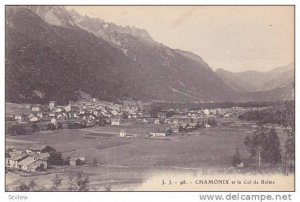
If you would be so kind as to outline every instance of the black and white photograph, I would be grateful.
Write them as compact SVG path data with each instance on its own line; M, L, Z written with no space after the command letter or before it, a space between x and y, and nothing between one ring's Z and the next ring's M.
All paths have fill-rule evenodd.
M5 25L4 31L5 59L5 149L5 192L129 192L246 191L266 191L295 192L295 5L4 5Z

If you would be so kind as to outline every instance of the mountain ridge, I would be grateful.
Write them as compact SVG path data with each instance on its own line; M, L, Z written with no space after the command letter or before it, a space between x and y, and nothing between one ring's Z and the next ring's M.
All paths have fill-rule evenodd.
M215 71L222 80L229 85L235 88L241 92L249 92L264 91L271 90L277 88L283 87L283 86L294 82L294 64L292 63L287 65L275 68L271 70L266 72L262 72L250 70L242 72L231 72L224 69L220 68Z
M112 101L118 101L129 98L134 100L149 101L189 102L194 101L200 102L217 101L226 101L252 99L251 95L245 95L237 90L217 75L201 57L191 52L170 48L153 40L149 33L145 30L127 26L123 27L102 20L80 15L76 12L67 10L63 7L49 6L6 6L6 27L5 31L6 37L6 100L14 102L46 102L54 99L65 104L69 100L77 100L80 96L78 92L83 92L100 99Z
M19 7L11 10L8 7L6 22L7 26L6 33L7 40L6 47L6 60L11 61L6 64L7 99L18 102L40 100L32 92L39 92L45 102L50 99L60 99L64 96L64 102L69 99L76 99L76 91L81 90L96 98L114 100L128 97L139 100L194 101L229 100L236 93L229 87L206 66L188 58L172 49L151 40L143 35L140 37L130 31L123 31L124 28L113 29L105 33L116 40L113 47L111 39L109 42L100 36L81 28L75 24L73 18L61 13L66 11L60 7L49 7L45 9ZM60 13L54 18L62 21L53 20L55 13ZM31 79L31 82L26 83L26 77ZM52 22L47 24L43 19ZM52 16L51 20L44 16ZM9 54L15 52L21 54ZM104 26L99 26L102 30ZM55 8L55 11L50 10Z

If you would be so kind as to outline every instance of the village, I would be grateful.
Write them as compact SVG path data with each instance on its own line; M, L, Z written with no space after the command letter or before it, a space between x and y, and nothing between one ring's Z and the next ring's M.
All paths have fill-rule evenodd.
M116 128L113 133L122 138L129 137L133 138L141 135L150 138L155 138L178 135L199 130L203 128L208 128L220 126L217 121L220 117L224 119L232 117L236 117L242 112L253 110L253 108L231 107L233 108L201 109L197 110L185 109L172 109L164 110L152 108L148 105L144 105L140 102L126 101L121 104L115 104L111 102L101 101L95 98L90 102L71 102L65 106L58 106L56 101L50 101L48 105L25 105L26 110L18 114L12 114L6 117L6 131L8 136L29 135L37 132L54 131L74 129L97 127L111 127ZM28 172L34 172L45 171L51 165L66 165L76 166L86 163L85 157L81 156L72 156L67 159L63 159L61 154L54 148L47 145L42 142L40 142L22 150L15 148L7 148L6 153L6 167L10 169L15 169ZM134 126L136 125L142 127L151 125L151 130L145 130L142 134L135 134L126 130L126 126Z
M181 171L221 173L240 172L251 172L256 169L254 164L249 161L249 150L244 143L246 137L253 134L262 126L270 129L275 128L278 133L281 144L280 148L283 149L287 138L286 132L287 128L280 125L277 119L284 116L276 115L277 110L271 103L236 103L207 103L196 105L164 105L160 103L146 103L131 101L115 103L93 99L89 101L71 101L66 105L58 105L56 101L51 101L46 104L24 104L6 103L6 137L5 160L6 179L10 190L18 190L23 182L27 184L38 181L39 190L52 190L50 182L57 178L61 179L64 183L58 190L68 190L73 186L70 180L74 174L87 177L89 181L91 190L104 190L108 187L115 190L122 190L123 186L138 186L146 180L150 174L156 175L162 172ZM260 114L267 118L268 122L260 124L255 118ZM274 172L282 172L283 168L280 163ZM236 156L240 156L235 164L231 164ZM269 117L268 113L275 113L272 120Z
M166 111L158 111L154 114L145 110L143 105L140 103L130 102L126 102L122 105L103 101L98 101L94 98L94 102L89 103L71 104L64 106L57 106L55 101L50 101L48 106L36 105L26 105L26 108L29 109L29 113L12 114L12 115L6 117L7 129L9 135L24 135L24 133L32 133L37 131L41 131L61 129L69 129L91 127L98 125L99 126L111 125L113 126L139 124L168 124L170 129L175 133L181 130L191 130L203 127L210 127L216 125L214 118L217 116L228 117L237 116L241 109L242 108L220 109L188 110L170 109ZM24 130L20 131L21 126Z

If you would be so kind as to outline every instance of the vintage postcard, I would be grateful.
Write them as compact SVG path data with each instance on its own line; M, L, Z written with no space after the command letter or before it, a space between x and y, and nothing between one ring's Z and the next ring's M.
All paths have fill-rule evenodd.
M5 5L5 188L6 192L21 191L64 192L79 191L276 191L295 191L295 100L294 15L295 7L290 5L269 6L91 6Z

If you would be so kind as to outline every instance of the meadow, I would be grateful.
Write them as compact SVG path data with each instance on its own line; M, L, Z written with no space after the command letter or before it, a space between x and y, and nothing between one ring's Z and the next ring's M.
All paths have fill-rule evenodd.
M147 132L151 131L158 127L166 127L163 125L154 125L150 124L144 125L118 126L111 126L87 128L83 129L71 129L41 132L32 135L8 137L6 139L6 144L7 148L12 147L25 148L29 145L35 142L39 142L44 143L57 149L57 151L61 152L64 158L71 157L85 157L88 163L97 160L97 166L86 165L78 166L74 169L67 165L63 168L53 168L48 170L45 174L23 177L23 180L28 181L33 179L46 186L51 183L50 179L57 173L67 181L67 174L71 169L81 170L85 176L89 176L90 184L95 190L100 190L106 185L112 186L112 189L122 189L122 185L126 184L126 187L141 183L151 175L155 175L155 173L173 171L180 172L225 173L231 166L232 157L237 147L243 157L247 157L249 153L247 149L243 144L244 138L255 130L245 122L243 127L236 127L224 126L213 128L205 128L189 133L181 133L170 136L153 138L146 137ZM137 137L119 137L119 133L122 128L126 130L128 134L135 134ZM15 174L10 173L6 176L8 183L16 183L13 179Z

